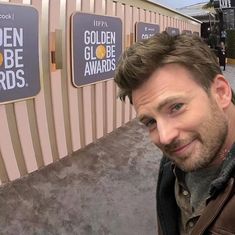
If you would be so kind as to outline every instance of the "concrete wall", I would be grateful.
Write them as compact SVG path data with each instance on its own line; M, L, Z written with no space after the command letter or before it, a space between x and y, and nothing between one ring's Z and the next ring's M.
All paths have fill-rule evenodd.
M140 21L159 24L161 32L168 26L179 28L181 32L183 29L200 32L200 23L190 18L156 4L138 0L132 1L90 0L12 0L11 3L31 5L38 9L40 20L40 73L42 89L36 97L21 101L5 104L0 104L0 184L13 180L25 175L68 155L112 131L135 117L135 113L129 102L123 103L116 99L117 89L112 79L83 87L76 88L72 85L71 76L70 33L70 16L75 11L80 11L120 17L123 22L123 44L125 48L134 43L134 27L136 22ZM52 63L51 56L55 48L59 48L61 55L57 61L57 65ZM62 69L55 69L58 64L62 65Z

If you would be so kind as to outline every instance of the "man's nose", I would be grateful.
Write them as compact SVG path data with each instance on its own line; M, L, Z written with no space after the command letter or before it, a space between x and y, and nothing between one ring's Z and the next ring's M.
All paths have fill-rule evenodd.
M173 124L168 121L163 121L165 122L158 122L157 127L158 128L159 142L160 145L167 145L171 143L177 138L179 134L179 130Z

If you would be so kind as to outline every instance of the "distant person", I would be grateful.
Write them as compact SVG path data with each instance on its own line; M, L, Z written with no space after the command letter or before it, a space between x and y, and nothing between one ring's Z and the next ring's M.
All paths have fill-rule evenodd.
M225 45L223 41L220 43L220 45L218 49L218 53L219 63L221 67L222 65L224 72L226 68L226 65L227 55Z
M157 202L157 214L159 235L184 235L235 234L235 135L235 99L232 89L222 73L216 57L209 47L198 37L182 35L172 37L164 32L149 39L135 43L123 53L116 70L115 81L120 89L120 97L123 101L127 95L136 110L138 119L145 125L149 132L151 140L162 150L163 156L160 166L156 198Z
M225 30L222 30L221 33L221 40L225 45L227 34Z

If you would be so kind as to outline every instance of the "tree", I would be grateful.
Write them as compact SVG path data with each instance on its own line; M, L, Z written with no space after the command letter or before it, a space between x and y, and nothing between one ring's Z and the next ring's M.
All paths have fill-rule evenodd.
M214 0L209 0L209 2L204 5L203 8L204 9L214 8Z

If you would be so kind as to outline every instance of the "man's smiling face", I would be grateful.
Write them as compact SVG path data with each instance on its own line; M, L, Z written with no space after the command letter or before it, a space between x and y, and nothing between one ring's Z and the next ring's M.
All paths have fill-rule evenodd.
M210 165L213 161L225 142L228 130L228 123L223 111L217 103L213 91L209 96L201 86L194 81L190 72L181 65L173 64L168 64L157 70L151 76L143 85L132 92L133 105L141 122L145 124L149 130L151 139L163 152L167 156L179 167L185 171L193 171Z

